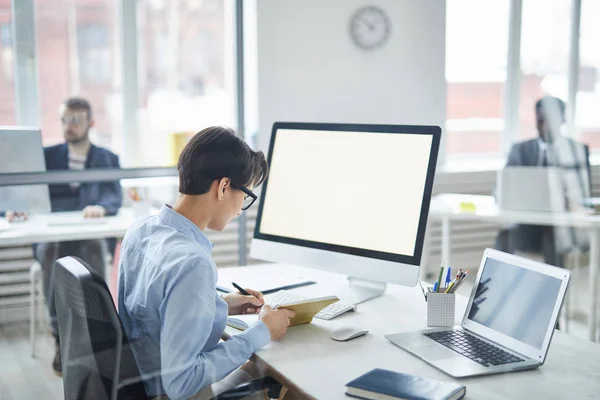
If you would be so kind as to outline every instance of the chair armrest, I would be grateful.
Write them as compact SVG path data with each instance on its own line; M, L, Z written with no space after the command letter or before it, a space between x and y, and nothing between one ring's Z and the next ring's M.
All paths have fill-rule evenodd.
M269 389L269 398L278 398L282 387L280 383L270 376L254 379L239 385L220 394L214 397L212 400L238 400L257 392L265 389Z

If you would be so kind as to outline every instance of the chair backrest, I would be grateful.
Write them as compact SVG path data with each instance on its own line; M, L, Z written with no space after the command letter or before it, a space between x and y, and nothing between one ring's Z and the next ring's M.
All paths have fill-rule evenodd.
M83 261L75 257L65 257L58 260L54 267L54 289L60 340L64 384L64 395L66 400L109 400L148 399L140 375L135 359L106 283L100 276Z

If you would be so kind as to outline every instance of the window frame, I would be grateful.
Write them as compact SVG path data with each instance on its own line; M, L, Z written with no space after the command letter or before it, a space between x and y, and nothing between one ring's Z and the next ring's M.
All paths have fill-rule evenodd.
M501 135L501 145L500 154L505 155L510 149L511 144L518 138L521 79L521 52L523 0L510 0L509 9L508 49L506 69L506 80L504 85L503 110L504 129ZM568 60L568 88L566 124L566 131L569 136L576 137L576 100L578 88L580 56L579 51L582 0L571 0L571 13L568 17L571 19L569 55ZM445 154L443 160L453 160L467 158L475 162L479 158L491 156L496 157L497 153L466 153ZM600 152L599 148L594 152ZM446 122L450 121L446 117Z
M35 45L35 0L11 0L13 20L11 25L15 56L14 68L16 104L16 120L19 125L39 126L40 121L37 55ZM124 153L132 157L132 163L135 163L135 148L140 136L137 114L139 88L138 69L137 11L135 1L121 1L118 11L118 22L121 39L122 85L123 100L122 111L124 116L122 130L130 133L123 136ZM503 107L504 129L501 135L501 152L506 153L516 136L518 121L520 83L520 54L523 0L510 0L507 71L503 97ZM571 15L570 46L569 50L567 132L574 136L580 60L579 49L582 0L571 0ZM236 77L235 88L237 95L236 108L238 135L245 137L245 117L246 103L244 97L244 43L243 39L244 21L243 0L226 0L231 3L230 11L233 15L235 36L234 40ZM477 158L490 155L482 153L448 155L443 145L442 152L439 156L442 164L447 160L472 158L474 163ZM246 264L246 236L245 223L240 223L239 239L240 265Z

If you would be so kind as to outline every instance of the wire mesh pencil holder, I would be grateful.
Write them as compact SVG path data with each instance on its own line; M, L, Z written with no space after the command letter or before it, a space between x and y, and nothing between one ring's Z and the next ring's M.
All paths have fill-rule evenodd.
M455 293L431 293L427 293L427 327L449 327L454 326L455 316Z

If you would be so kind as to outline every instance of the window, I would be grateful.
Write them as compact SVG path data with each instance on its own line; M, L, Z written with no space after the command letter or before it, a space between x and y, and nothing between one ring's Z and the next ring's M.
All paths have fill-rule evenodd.
M14 55L13 40L11 30L11 9L10 4L0 3L0 125L16 125L16 105L14 79Z
M536 100L545 95L557 96L566 102L568 97L568 74L571 16L571 0L523 0L521 46L521 79L519 117L519 130L516 136L517 140L529 139L537 137L534 107Z
M0 24L0 46L2 54L1 55L2 58L1 61L3 73L2 74L5 81L9 82L14 79L14 52L10 21L5 23Z
M121 96L119 84L121 78L119 44L117 27L118 5L117 0L98 0L83 2L64 0L47 1L37 0L35 13L36 35L39 76L39 90L41 109L41 124L43 140L45 145L60 143L63 139L58 111L63 101L70 96L81 96L89 100L93 109L95 125L90 132L90 138L94 144L106 147L119 154L121 147Z
M258 145L259 114L258 107L259 100L258 89L258 69L257 16L257 0L245 0L243 5L244 17L244 59L245 103L244 111L245 115L245 140L255 149Z
M584 0L582 4L580 34L580 64L578 88L576 103L576 123L580 140L588 144L593 148L600 149L600 53L598 49L598 38L600 38L600 27L596 21L600 15L600 3L596 0Z
M176 153L164 151L176 141L173 134L184 132L194 133L208 126L217 124L235 126L235 82L233 1L164 0L138 3L138 57L142 97L139 107L139 130L143 138L139 142L138 150L142 153L144 165L174 165Z
M501 136L504 130L503 107L504 84L506 79L506 65L508 46L509 0L490 0L483 2L479 0L447 0L446 50L447 110L446 130L447 134L446 150L448 154L498 153L500 150Z
M109 83L111 79L111 57L110 36L108 28L104 25L91 23L93 24L85 24L78 27L77 36L77 47L80 76L81 81L90 84L99 83L97 84Z

